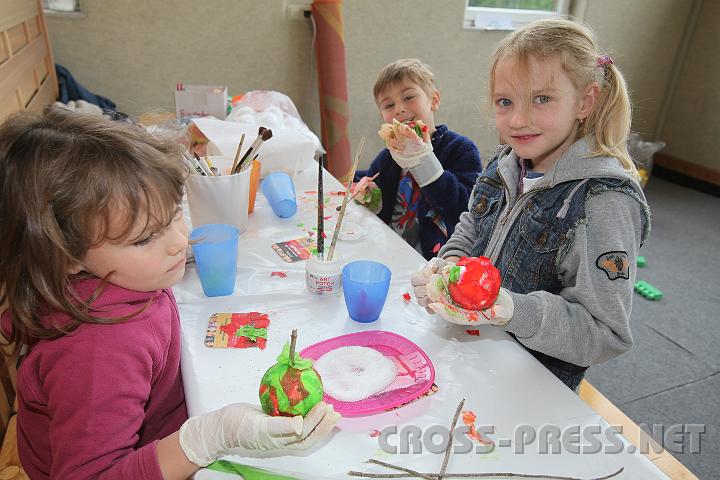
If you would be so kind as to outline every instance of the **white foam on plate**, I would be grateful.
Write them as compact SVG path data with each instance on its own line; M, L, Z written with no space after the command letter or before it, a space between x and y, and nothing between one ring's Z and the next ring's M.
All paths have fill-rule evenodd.
M315 362L314 367L321 377L325 393L337 400L348 402L354 402L364 399L382 391L395 380L397 373L397 367L392 360L376 350L368 347L356 346L347 346L338 348L324 354Z

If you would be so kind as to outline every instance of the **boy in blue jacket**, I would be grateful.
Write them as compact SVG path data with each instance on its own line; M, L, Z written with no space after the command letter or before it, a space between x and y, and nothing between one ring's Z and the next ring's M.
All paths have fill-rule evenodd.
M428 66L415 59L401 59L386 66L381 72L373 88L373 94L384 122L392 124L394 119L404 124L423 121L422 138L405 124L401 126L398 137L387 142L387 147L380 152L366 171L358 171L356 178L371 177L378 173L375 183L382 193L382 201L377 215L427 259L434 257L452 234L462 212L466 210L471 190L482 168L478 149L471 140L448 129L446 125L435 125L434 114L440 104L440 92L435 88L434 77Z

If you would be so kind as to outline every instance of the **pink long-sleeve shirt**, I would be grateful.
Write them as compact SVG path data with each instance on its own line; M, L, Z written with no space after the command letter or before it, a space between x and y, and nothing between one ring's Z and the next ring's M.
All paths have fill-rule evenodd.
M113 324L83 324L72 333L52 341L41 341L34 345L18 370L18 446L22 465L32 479L162 479L156 451L157 441L177 430L187 418L180 368L180 320L174 297L169 289L150 292L136 292L108 284L92 305L94 316L120 317L134 313L151 301L144 311L128 320ZM74 285L82 298L90 298L100 280L88 279ZM47 319L48 323L63 324L68 317L54 315ZM3 318L3 325L7 326L9 318Z

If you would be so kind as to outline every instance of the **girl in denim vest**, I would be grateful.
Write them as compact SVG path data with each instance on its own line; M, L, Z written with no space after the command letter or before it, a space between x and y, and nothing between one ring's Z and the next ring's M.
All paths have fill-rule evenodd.
M599 54L592 32L581 24L564 20L541 20L516 31L500 42L491 58L490 91L501 146L474 186L468 206L451 238L436 257L412 277L413 286L419 303L448 321L462 325L490 324L504 328L565 384L575 390L590 365L606 361L628 350L633 344L629 326L637 253L650 229L649 210L626 146L631 120L631 107L624 79L610 57ZM448 269L462 256L488 256L501 273L502 287L494 306L479 313L462 309L448 294Z

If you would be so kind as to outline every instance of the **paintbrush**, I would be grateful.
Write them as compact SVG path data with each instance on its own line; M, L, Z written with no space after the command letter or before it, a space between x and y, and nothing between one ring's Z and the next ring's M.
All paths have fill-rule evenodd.
M193 153L193 155L198 164L203 171L206 176L212 176L212 172L210 170L203 162L197 153Z
M202 174L202 172L197 169L194 163L189 160L185 155L186 154L182 154L181 157L183 162L188 169L190 174Z
M207 155L206 156L205 154L204 159L211 172L213 176L220 176L220 173L217 167L216 168L210 159Z
M236 173L240 171L241 165L247 158L257 146L261 140L263 134L267 129L264 127L260 126L258 130L258 134L253 142L246 152L242 156L238 163L238 165L233 169L232 173Z
M325 155L323 153L318 160L319 167L318 168L318 202L317 247L317 255L320 260L324 260L324 205L323 182L323 171Z
M240 154L244 141L245 137L245 133L244 132L241 136L240 140L235 156L234 161L230 170L230 174L234 173L235 169L236 169Z
M197 172L199 175L203 176L207 176L205 172L201 167L194 157L188 153L188 154L183 153L183 156L188 163L192 166L193 170Z
M349 193L356 170L361 152L365 141L365 136L361 137L361 138L357 153L350 171L349 178L340 212L335 226L327 260L331 261L333 256L336 244L339 234L349 198Z
M348 201L352 201L353 200L360 194L361 190L359 189L354 193L353 193ZM368 182L368 184L373 181L379 176L380 172L378 172L374 175L372 176ZM340 211L341 207L339 204L336 208L336 211Z
M273 134L272 129L265 129L259 137L248 150L243 156L238 165L237 170L238 172L242 170L242 167L247 158L253 153L257 153L257 152L264 142L272 138Z

